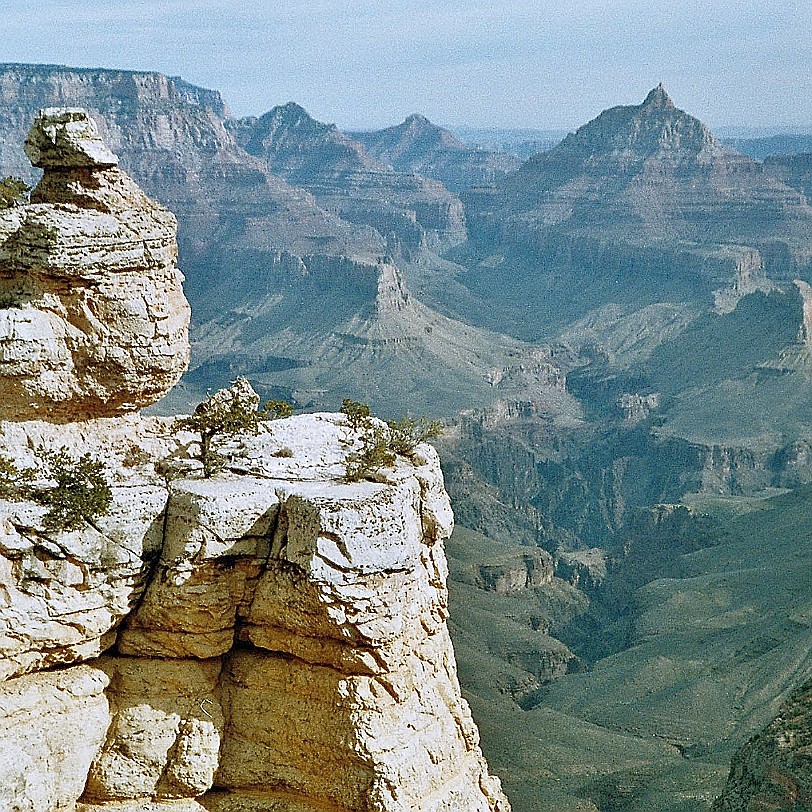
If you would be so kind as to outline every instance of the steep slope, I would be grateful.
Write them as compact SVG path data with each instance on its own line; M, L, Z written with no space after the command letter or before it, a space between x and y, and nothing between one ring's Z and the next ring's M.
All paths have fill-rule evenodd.
M203 304L204 325L196 332L200 344L188 381L193 384L210 376L212 367L225 368L221 375L247 374L263 388L278 389L304 406L338 405L342 396L361 397L384 414L396 416L408 410L446 416L473 403L488 403L506 394L497 382L505 370L531 361L535 351L523 343L444 317L424 305L409 292L398 269L387 263L363 263L349 259L327 262L319 258L284 255L269 263L260 281L237 269L224 283L244 294L228 309L222 307L226 291L215 288Z
M449 131L435 125L422 115L412 114L399 125L377 131L352 133L353 138L363 144L367 153L384 162L397 171L421 174L442 181L447 188L458 193L470 187L494 183L519 167L522 162L513 155L469 148Z
M262 159L269 170L312 192L323 206L338 213L349 221L372 226L389 239L388 252L412 254L421 247L446 248L459 243L465 238L464 212L460 201L438 182L411 174L397 172L365 154L363 147L333 126L316 121L300 106L289 103L274 109L257 119L244 119L231 126L239 142L249 153Z
M807 272L812 254L812 211L802 195L766 173L761 165L722 146L705 125L676 107L660 85L640 105L610 108L546 153L534 157L493 192L467 196L472 244L460 259L470 267L467 283L478 294L491 296L500 306L498 315L514 323L529 311L532 327L549 331L612 301L630 309L664 301L709 303L714 291L729 291L720 304L728 309L738 295L766 286L766 279L787 280Z
M668 577L652 581L636 591L633 636L629 648L597 662L590 672L566 676L552 685L544 701L548 707L615 731L668 742L682 750L688 771L702 771L708 763L724 764L734 750L773 718L784 697L812 674L809 575L812 559L808 538L812 521L810 486L769 500L715 499L708 497L695 508L720 517L728 533L718 544L680 557L680 566ZM642 785L622 809L681 808L648 798ZM694 808L708 808L714 784L703 781L705 805ZM699 772L686 786L700 787Z
M777 717L762 731L755 736L734 756L728 781L723 793L713 806L714 812L745 812L752 809L786 810L786 812L799 812L812 807L812 683L806 683L783 704Z

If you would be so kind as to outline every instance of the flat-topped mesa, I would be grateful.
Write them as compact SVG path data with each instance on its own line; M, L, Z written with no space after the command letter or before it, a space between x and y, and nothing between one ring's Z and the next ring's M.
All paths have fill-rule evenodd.
M146 196L135 182L117 167L118 159L101 140L94 122L86 111L76 108L48 108L39 112L25 143L26 154L45 174L30 195L31 203L0 211L0 420L42 419L60 423L132 413L159 400L177 381L189 363L188 329L190 310L182 290L183 277L177 267L176 217Z

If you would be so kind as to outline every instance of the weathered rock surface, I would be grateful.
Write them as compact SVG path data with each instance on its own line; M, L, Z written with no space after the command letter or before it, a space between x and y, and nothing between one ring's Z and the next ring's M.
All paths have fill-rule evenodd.
M340 415L319 414L211 431L188 420L143 417L135 411L173 383L186 364L188 311L175 265L174 217L148 200L121 171L84 110L43 110L26 145L32 161L46 170L29 204L4 214L9 324L24 306L66 324L61 345L34 329L17 337L13 348L29 365L5 366L0 432L0 801L13 812L192 810L388 812L509 812L499 781L489 776L468 705L462 699L448 630L445 543L454 521L435 450L423 445L366 481L347 481L348 456L363 444L362 432ZM49 520L58 497L90 503L79 473L65 484L52 466L58 449L62 457L101 463L111 505L64 526ZM260 399L244 378L200 405L195 418L217 422L237 405L245 416L256 410ZM156 291L171 331L152 325L153 310L133 307L141 278L166 283ZM213 451L223 467L207 465ZM145 341L144 322L154 327Z
M175 384L187 366L189 309L181 288L182 277L176 266L175 216L152 201L116 166L117 160L101 140L92 119L83 110L68 108L45 109L35 122L26 145L31 161L46 172L31 195L31 203L0 214L0 360L2 364L1 418L15 420L38 418L60 421L110 416L130 412L155 402Z
M0 633L0 679L96 657L115 642L114 629L131 610L143 591L151 566L161 550L167 486L151 464L173 452L180 444L166 436L165 422L139 420L133 417L61 425L43 422L0 422L0 454L21 469L40 467L42 449L68 448L77 458L85 452L105 461L114 499L109 513L80 530L55 534L41 527L45 507L29 502L0 500Z
M91 763L104 738L110 719L107 699L104 693L108 678L99 669L82 665L65 670L35 674L0 683L0 808L14 812L47 812L70 807L82 792Z
M155 467L171 475L197 469L194 435L172 433L170 420L134 417L63 426L20 422L4 424L1 449L6 458L37 461L29 448L67 431L73 453L91 450L106 461L117 497L115 512L95 529L45 535L39 527L42 509L26 502L2 502L12 529L3 537L5 566L12 576L6 589L5 617L32 627L23 655L14 636L6 646L9 661L20 670L51 666L64 680L88 673L99 687L97 693L104 715L92 747L71 740L48 752L53 775L71 773L73 782L54 790L56 802L40 802L15 764L30 763L15 756L7 782L33 812L45 812L78 800L84 812L167 808L225 810L318 809L447 812L460 809L487 812L510 809L496 780L488 776L469 709L461 697L447 627L446 562L442 547L453 522L434 449L421 445L413 460L401 458L376 481L342 482L345 458L359 438L341 416L318 414L261 424L258 435L243 435L220 445L228 467L218 477L162 479ZM82 574L102 568L126 546L129 557L99 583ZM57 646L61 611L77 641L88 637L87 645ZM41 674L7 680L4 690L14 697ZM31 562L27 571L16 563L21 555Z

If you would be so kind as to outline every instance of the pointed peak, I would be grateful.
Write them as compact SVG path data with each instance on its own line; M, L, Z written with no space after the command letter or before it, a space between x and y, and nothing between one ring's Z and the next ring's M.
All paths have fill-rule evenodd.
M643 108L666 109L674 109L674 104L661 82L656 87L649 92L643 103Z
M404 125L415 126L422 126L427 125L431 123L426 117L421 114L417 113L413 113L407 117L404 122Z
M311 118L305 109L295 102L290 101L285 104L275 107L262 118L272 118L281 119L289 121Z
M294 113L301 115L307 115L306 110L302 106L297 103L293 101L290 101L285 104L281 106L280 105L280 109L287 112Z

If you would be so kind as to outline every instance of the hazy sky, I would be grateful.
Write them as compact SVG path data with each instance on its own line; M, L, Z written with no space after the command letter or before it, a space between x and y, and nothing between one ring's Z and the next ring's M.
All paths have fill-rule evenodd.
M256 0L250 3L221 0L0 0L1 60L155 70L220 90L235 115L259 114L280 103L295 99L317 118L347 127L389 125L418 110L436 122L449 125L575 128L610 105L637 103L661 80L677 104L712 125L795 126L812 129L812 4L807 0L606 0L393 0Z

